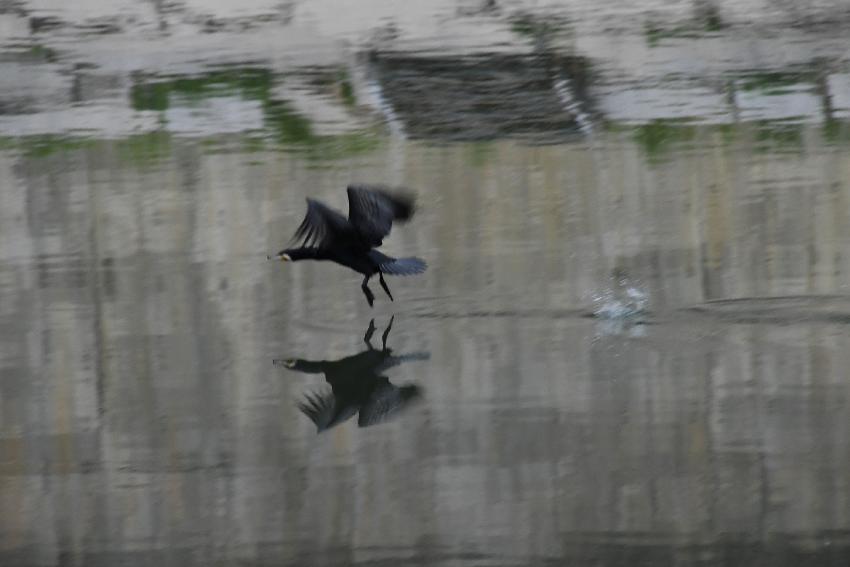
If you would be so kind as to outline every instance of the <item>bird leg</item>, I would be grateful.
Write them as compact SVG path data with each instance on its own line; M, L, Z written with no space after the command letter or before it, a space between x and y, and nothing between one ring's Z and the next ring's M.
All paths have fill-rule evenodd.
M391 301L395 301L394 300L390 291L383 277L383 273L378 271L379 275L380 284L386 293L389 297Z
M390 320L389 324L382 335L382 350L387 352L387 347L386 345L387 339L393 324L394 318L394 314Z
M372 319L367 330L363 340L366 344L370 350L374 350L374 348L370 341L372 337L375 330L374 319Z
M366 275L361 286L363 291L371 308L373 306L374 296L368 286L368 282L371 276Z

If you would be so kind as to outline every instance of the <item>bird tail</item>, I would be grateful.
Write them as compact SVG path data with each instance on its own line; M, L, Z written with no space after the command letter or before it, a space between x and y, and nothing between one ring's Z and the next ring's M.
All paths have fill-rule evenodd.
M405 276L423 273L427 267L427 263L422 259L414 257L401 258L388 261L380 265L381 272L388 275Z
M414 352L410 353L395 355L394 354L391 358L400 363L405 362L419 361L430 360L430 352Z

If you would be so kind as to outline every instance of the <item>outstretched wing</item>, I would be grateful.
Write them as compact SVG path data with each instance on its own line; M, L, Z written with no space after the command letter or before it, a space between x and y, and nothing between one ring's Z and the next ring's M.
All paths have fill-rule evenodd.
M353 227L370 246L379 246L384 238L389 234L394 220L405 221L413 216L415 200L412 195L401 192L390 192L383 188L374 186L350 185L347 189L349 204L349 221Z
M316 246L320 248L330 247L336 241L350 235L352 231L351 224L342 214L318 201L307 198L307 211L304 219L296 231L291 241L293 243L300 242L305 246Z
M317 428L317 432L321 432L337 425L348 419L356 413L358 408L356 405L341 405L332 392L323 392L305 395L305 401L298 404L299 410L310 418Z
M403 409L415 398L419 396L419 387L414 385L407 385L398 387L386 381L373 392L360 408L358 422L358 427L366 427L386 421L399 411Z

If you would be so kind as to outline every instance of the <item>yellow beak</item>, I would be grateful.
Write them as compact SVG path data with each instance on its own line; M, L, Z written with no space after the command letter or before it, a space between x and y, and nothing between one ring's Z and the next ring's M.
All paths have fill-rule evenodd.
M291 257L287 254L281 254L280 257L281 261L286 262L291 261Z

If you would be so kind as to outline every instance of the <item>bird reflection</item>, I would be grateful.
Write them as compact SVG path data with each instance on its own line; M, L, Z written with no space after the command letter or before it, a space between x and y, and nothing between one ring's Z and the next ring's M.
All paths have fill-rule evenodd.
M374 318L370 323L363 339L368 348L360 353L332 361L311 361L300 359L276 359L273 364L282 365L291 370L313 374L323 374L332 388L329 392L307 394L304 401L298 404L299 409L313 421L320 433L352 418L353 414L358 414L358 426L365 427L386 421L421 395L421 389L413 384L397 386L380 374L390 368L409 361L426 360L431 356L426 351L395 355L386 343L394 321L392 317L382 336L381 350L375 349L371 342L375 329Z

